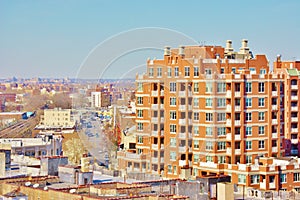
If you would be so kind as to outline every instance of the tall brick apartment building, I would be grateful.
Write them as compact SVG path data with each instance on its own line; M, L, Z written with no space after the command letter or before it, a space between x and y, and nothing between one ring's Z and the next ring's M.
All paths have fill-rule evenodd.
M137 90L136 95L137 108L136 121L136 149L118 152L119 167L129 172L141 172L160 175L166 178L183 178L200 176L230 174L234 183L260 189L291 189L282 182L284 170L293 162L293 170L298 170L300 161L289 162L284 156L299 156L299 150L299 119L298 93L300 61L283 62L279 55L274 63L272 71L265 55L253 55L248 46L248 40L242 40L240 51L233 51L232 42L228 40L225 48L220 46L181 46L177 49L165 47L163 60L147 60L147 73L136 77ZM295 182L300 181L300 172L299 179L294 177Z

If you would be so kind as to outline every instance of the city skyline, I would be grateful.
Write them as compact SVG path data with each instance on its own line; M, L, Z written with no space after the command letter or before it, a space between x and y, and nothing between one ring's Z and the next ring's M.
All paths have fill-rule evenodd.
M0 25L3 29L0 34L0 53L1 79L14 76L27 78L36 77L54 77L103 78L126 77L128 73L135 74L137 68L143 69L146 64L147 57L155 57L160 56L165 44L175 48L180 44L189 45L224 45L227 39L232 39L235 50L239 48L241 39L245 38L251 41L249 45L255 54L266 54L270 64L275 60L277 54L282 54L283 59L288 60L300 59L299 40L300 28L295 25L300 23L300 17L297 13L300 3L296 1L281 2L267 1L252 1L252 4L242 3L236 1L226 2L217 1L211 2L193 1L188 4L175 4L168 1L164 2L152 1L141 2L135 1L131 4L121 1L91 1L87 3L83 1L71 2L47 1L39 2L29 1L25 2L9 1L0 1ZM99 44L104 44L113 36L126 36L126 33L134 33L125 38L132 43L130 49L136 49L141 46L141 49L124 54L114 51L120 42L116 40L108 44L104 49L115 53L111 59L112 63L103 62L101 51L90 54ZM153 34L152 30L162 30L165 39L171 33L173 34L170 40L162 39L157 35ZM126 40L121 44L126 47ZM94 58L88 61L89 55ZM141 40L136 39L136 33ZM148 48L151 42L155 44ZM107 67L112 69L104 71Z

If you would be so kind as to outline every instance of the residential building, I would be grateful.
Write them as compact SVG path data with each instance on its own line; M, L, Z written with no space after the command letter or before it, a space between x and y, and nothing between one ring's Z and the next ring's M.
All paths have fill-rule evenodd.
M74 128L75 124L75 122L73 119L72 112L71 114L71 109L67 109L56 108L52 109L48 109L44 110L44 115L41 115L40 126L38 126L38 128L42 128L44 127L45 129L50 128Z
M160 175L167 178L194 178L199 176L216 175L231 175L233 183L251 188L251 184L245 184L244 172L231 170L240 165L252 165L257 157L282 157L288 155L299 155L298 134L299 123L298 118L299 106L297 102L299 95L298 91L300 62L282 62L278 56L272 71L265 55L253 55L248 46L248 40L242 40L242 45L239 51L233 51L232 42L228 40L225 48L220 46L181 46L177 49L165 48L163 60L147 60L147 73L136 77L137 90L135 94L136 98L136 151L120 152L119 167L126 169L126 172L143 172ZM259 181L263 182L263 175L259 174ZM269 182L274 180L264 179Z

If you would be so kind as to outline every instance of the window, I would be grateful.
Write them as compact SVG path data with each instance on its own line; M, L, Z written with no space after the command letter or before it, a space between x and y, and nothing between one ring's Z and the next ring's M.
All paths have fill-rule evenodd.
M296 183L296 181L300 181L300 173L294 173L294 178L293 179Z
M286 183L287 179L286 178L286 174L280 174L280 182L282 183Z
M143 83L140 83L139 81L137 91L140 92L144 91L143 90Z
M257 175L251 175L251 184L259 184L260 176L256 174Z
M265 90L265 86L263 82L259 82L258 85L258 92L263 93Z
M246 128L245 132L246 136L251 136L252 134L252 127L246 126L245 130Z
M195 83L193 84L194 88L194 92L199 92L199 83Z
M170 119L172 120L176 120L176 111L170 111Z
M213 121L213 114L211 113L206 113L206 121Z
M225 157L226 156L218 156L218 163L225 163L226 162Z
M185 76L190 76L190 67L189 66L185 66Z
M246 111L245 116L246 121L252 121L252 113L251 112L247 112Z
M226 148L226 142L218 142L217 145L217 149L220 150L225 150Z
M252 98L247 98L245 99L246 103L245 101L246 107L252 107Z
M259 131L259 135L264 135L265 133L265 127L264 126L260 126L258 127Z
M171 174L172 172L172 166L170 165L168 165L168 173Z
M172 75L172 68L170 67L167 68L167 73L168 77L171 77Z
M217 91L218 93L222 93L226 92L226 84L224 83L217 83Z
M266 141L262 140L257 141L259 142L259 146L258 144L259 148L260 149L264 149L265 147L265 142Z
M212 74L212 70L210 69L205 69L205 74L207 75L211 75Z
M149 77L153 77L154 76L154 72L153 68L149 68Z
M199 67L194 67L194 76L199 76Z
M199 140L194 140L193 144L194 148L198 149L199 147Z
M212 107L212 98L206 98L206 107Z
M211 93L212 91L212 83L210 82L206 82L206 91L207 93Z
M206 156L206 162L213 162L213 157L211 156Z
M226 128L224 127L219 127L218 126L217 131L218 136L222 136L226 135Z
M194 135L199 135L199 127L198 126L194 126Z
M213 150L213 143L210 141L206 141L206 145L205 149L208 150Z
M246 143L246 150L251 150L252 148L252 141L248 141L244 142Z
M266 69L260 69L260 74L266 74Z
M199 107L199 98L195 97L193 100L193 103L194 107Z
M260 112L258 113L259 115L259 119L260 121L264 121L265 119L265 112Z
M176 152L171 151L170 154L170 160L176 160Z
M143 123L139 122L137 124L137 129L138 131L142 131L143 129Z
M246 82L245 85L245 92L247 93L251 93L252 91L252 83L250 82Z
M174 124L170 124L170 133L176 133L176 125Z
M173 170L174 174L177 174L177 166L173 166Z
M246 164L251 163L252 163L252 155L246 155Z
M143 104L143 97L137 97L137 104Z
M170 106L176 106L176 97L170 97Z
M162 68L160 67L158 68L157 69L157 77L161 77L162 75Z
M246 175L242 174L238 174L238 183L246 183Z
M264 107L265 105L265 99L263 98L258 98L258 106L260 107Z
M194 154L194 162L199 162L199 154Z
M213 127L206 127L206 135L208 136L212 136L213 131L212 128Z
M177 67L173 68L175 69L174 72L175 77L178 77L179 75L179 68Z
M194 112L194 120L199 120L199 112Z
M143 110L138 109L137 112L137 116L138 118L142 118L143 116Z
M218 98L217 101L217 107L225 107L226 105L226 99L224 98Z
M224 113L217 113L217 121L225 121L226 119L226 114Z
M138 143L143 143L143 137L142 136L138 136L137 139L138 139Z
M170 85L170 92L176 92L176 83L175 82L171 82Z
M176 138L170 138L170 147L176 147Z

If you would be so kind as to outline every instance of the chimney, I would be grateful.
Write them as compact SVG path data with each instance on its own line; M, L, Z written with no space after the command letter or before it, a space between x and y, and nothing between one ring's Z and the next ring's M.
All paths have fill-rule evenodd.
M184 52L185 47L183 46L179 46L179 50L178 54L183 57L185 55Z
M170 56L171 55L170 48L169 46L165 46L164 51L164 55L166 56Z
M231 40L227 40L226 43L225 53L226 52L233 52L232 43L232 41Z
M245 54L249 53L248 40L247 39L243 39L242 41L242 45L240 49L240 53L244 53Z

